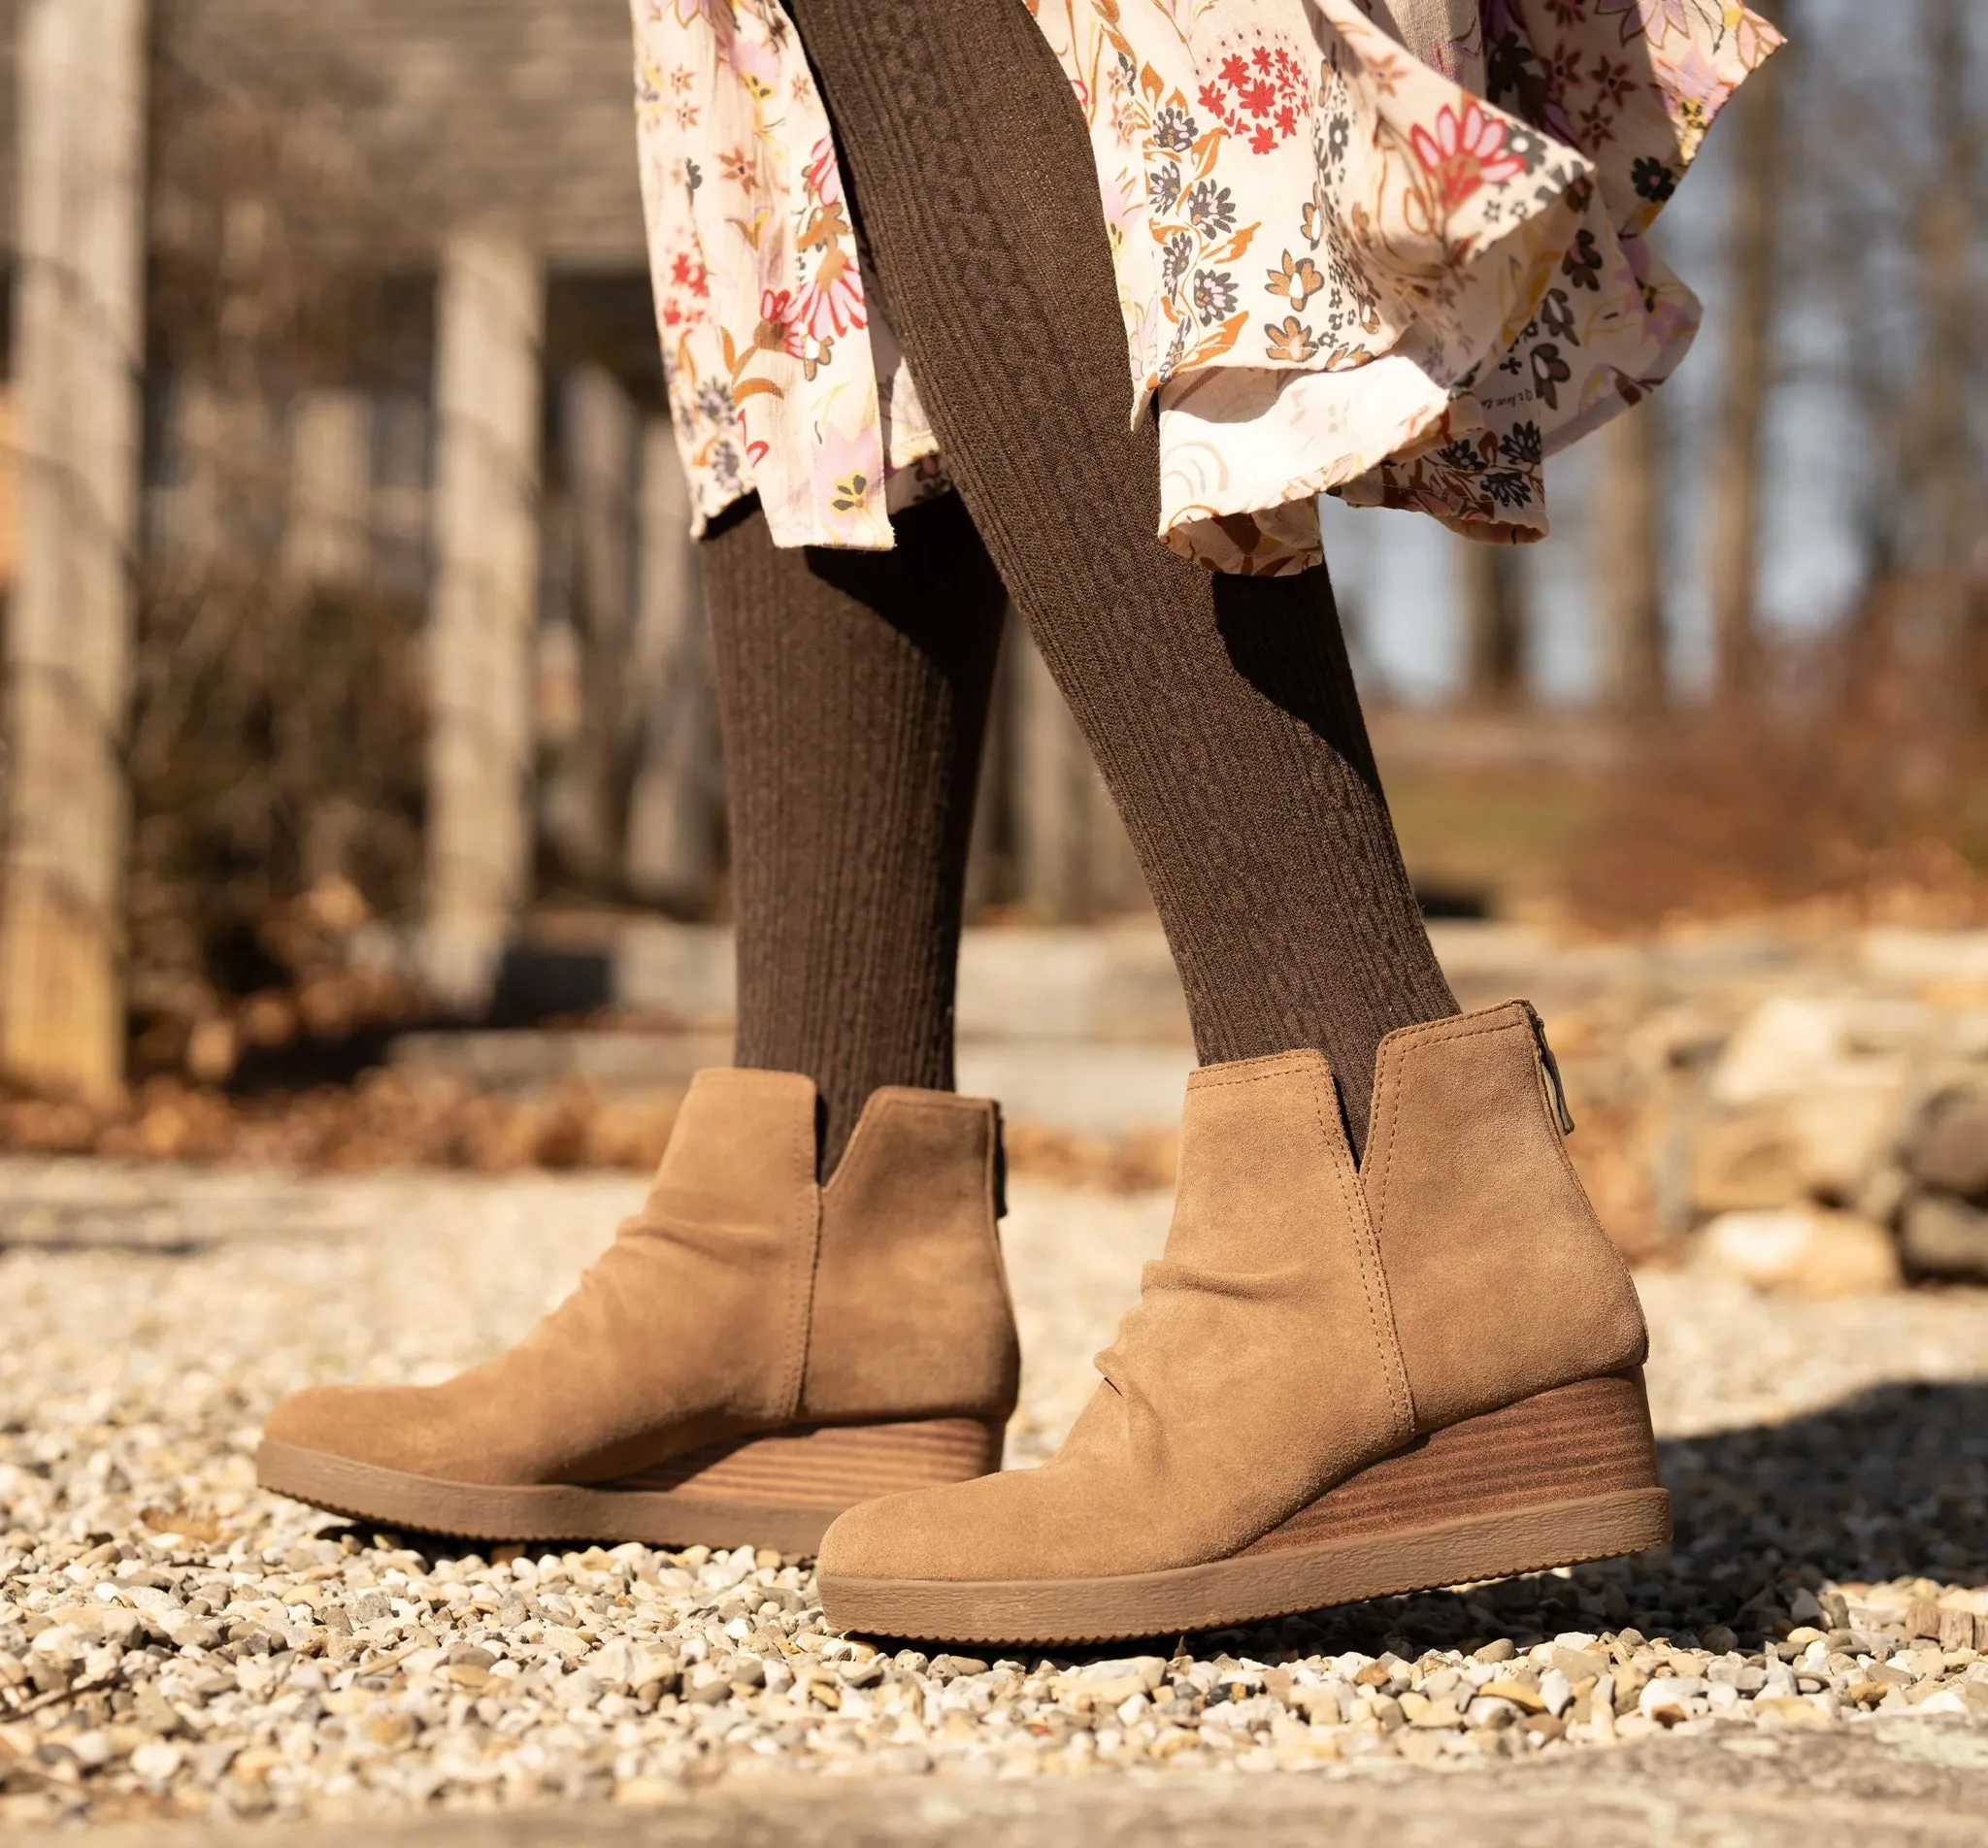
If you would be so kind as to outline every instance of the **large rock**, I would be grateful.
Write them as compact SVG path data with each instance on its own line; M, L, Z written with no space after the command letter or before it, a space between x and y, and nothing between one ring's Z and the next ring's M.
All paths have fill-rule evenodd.
M1988 1283L1988 1212L1946 1194L1920 1195L1905 1207L1902 1222L1901 1246L1906 1269L1918 1275Z
M1903 1140L1902 1155L1906 1171L1929 1188L1965 1198L1988 1194L1988 1090L1956 1084L1936 1092L1917 1112Z
M1856 1201L1873 1174L1887 1164L1896 1140L1905 1092L1902 1078L1860 1073L1803 1092L1760 1102L1704 1124L1693 1138L1690 1199L1697 1212L1710 1213L1778 1206L1812 1199L1842 1204Z
M1896 1289L1903 1280L1896 1246L1884 1228L1851 1213L1811 1206L1727 1213L1710 1221L1699 1236L1698 1262L1706 1270L1766 1290L1782 1290L1816 1298L1867 1295Z
M1709 1121L1697 1130L1691 1147L1690 1203L1698 1213L1714 1214L1787 1206L1803 1201L1806 1195L1803 1142L1789 1111L1778 1104Z
M1711 1098L1719 1107L1738 1109L1825 1089L1865 1088L1895 1092L1904 1084L1911 1058L1938 1036L1938 1015L1922 1004L1855 998L1779 995L1765 1002L1744 1021L1726 1045L1712 1075Z

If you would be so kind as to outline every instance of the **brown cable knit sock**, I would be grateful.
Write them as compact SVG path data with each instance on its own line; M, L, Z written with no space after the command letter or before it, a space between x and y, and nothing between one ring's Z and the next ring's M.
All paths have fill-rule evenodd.
M799 0L793 9L834 121L875 294L906 350L954 479L1088 741L1131 832L1182 976L1202 1060L1214 1063L1311 1045L1325 1050L1340 1080L1356 1149L1364 1142L1375 1045L1390 1029L1456 1011L1407 879L1374 763L1325 571L1283 578L1213 578L1157 542L1159 463L1152 418L1132 427L1125 339L1085 129L1064 75L1021 0Z
M981 744L1007 598L956 495L896 515L897 549L887 553L775 548L755 504L725 516L702 549L727 773L738 956L738 1065L806 1073L814 1080L825 1107L821 1172L831 1172L872 1090L892 1083L949 1090L953 1081L952 1015L965 867Z

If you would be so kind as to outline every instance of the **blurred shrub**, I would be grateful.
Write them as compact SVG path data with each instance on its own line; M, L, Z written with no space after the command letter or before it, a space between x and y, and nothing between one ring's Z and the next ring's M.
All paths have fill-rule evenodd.
M1671 921L1808 907L1838 920L1956 924L1988 921L1988 651L1973 643L1913 649L1882 626L1868 622L1783 656L1770 696L1742 706L1711 705L1640 726L1604 793L1592 831L1570 857L1565 888L1574 916L1599 929L1637 930Z
M397 983L351 968L350 939L370 918L411 911L420 874L424 718L419 576L391 586L368 567L336 583L307 581L284 554L292 509L287 417L299 395L320 385L391 379L423 331L398 328L389 266L407 229L339 120L347 77L326 71L311 97L287 98L218 79L162 51L154 72L148 375L149 413L147 538L137 571L139 610L129 766L133 825L128 906L134 1078L177 1072L210 1083L227 1079L244 1050L344 1038L416 1008ZM363 561L375 550L370 526L353 548Z

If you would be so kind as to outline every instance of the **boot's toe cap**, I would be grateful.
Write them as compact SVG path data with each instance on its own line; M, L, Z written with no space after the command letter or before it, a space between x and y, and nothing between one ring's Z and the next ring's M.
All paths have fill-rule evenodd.
M970 1545L964 1542L974 1511L959 1506L955 1488L894 1494L848 1508L834 1521L821 1541L817 1565L822 1577L907 1580L945 1580L973 1577Z
M289 1395L272 1409L261 1432L265 1442L314 1451L386 1468L423 1472L424 1463L415 1453L419 1447L407 1441L418 1429L414 1393L406 1389L339 1386L311 1388Z
M818 1568L824 1578L968 1582L1023 1581L1055 1576L1078 1560L1094 1569L1079 1509L1067 1504L1059 1483L1041 1469L998 1472L957 1484L884 1497L848 1509L832 1524L819 1548Z

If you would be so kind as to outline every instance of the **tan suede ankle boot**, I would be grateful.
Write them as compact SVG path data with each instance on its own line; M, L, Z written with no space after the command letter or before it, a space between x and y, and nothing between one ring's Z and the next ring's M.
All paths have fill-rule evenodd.
M1018 1348L995 1226L999 1122L991 1103L896 1086L873 1093L832 1179L816 1185L815 1088L797 1074L730 1069L697 1075L646 1204L558 1309L506 1355L434 1388L315 1388L289 1397L271 1413L256 1460L262 1485L334 1510L399 1527L497 1540L577 1539L811 1549L839 1510L878 1494L968 1478L997 1468L1016 1388Z
M1205 1069L1189 1079L1176 1206L1164 1259L1147 1268L1141 1300L1099 1363L1105 1380L1055 1457L1039 1468L874 1502L840 1517L822 1543L819 1577L826 1615L844 1629L948 1640L1048 1643L1174 1634L1640 1550L1667 1539L1671 1524L1640 1378L1646 1334L1634 1285L1597 1222L1561 1144L1564 1110L1533 1010L1519 1003L1393 1033L1379 1049L1365 1172L1353 1166L1324 1057L1310 1050Z

